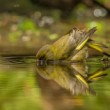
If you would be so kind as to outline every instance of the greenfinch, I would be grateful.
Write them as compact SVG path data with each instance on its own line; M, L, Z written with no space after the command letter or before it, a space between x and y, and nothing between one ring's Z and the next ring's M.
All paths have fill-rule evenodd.
M77 54L85 45L88 41L92 35L96 30L96 27L93 28L88 31L87 32L83 30L79 30L78 28L74 28L65 35L58 40L54 43L51 45L46 45L41 48L38 52L36 56L38 58L36 59L43 60L68 60L66 59L70 60L72 57L73 56Z
M77 29L79 28L74 28L51 45L48 45L48 44L44 46L38 51L37 56L36 54L37 59L42 60L48 61L51 60L49 61L58 60L62 60L77 61L81 61L87 58L88 56L88 47L92 48L102 53L107 56L110 56L109 54L104 51L104 48L108 48L104 45L99 43L94 42L96 41L91 40L91 37L96 30L96 27L94 27L88 31L82 30Z

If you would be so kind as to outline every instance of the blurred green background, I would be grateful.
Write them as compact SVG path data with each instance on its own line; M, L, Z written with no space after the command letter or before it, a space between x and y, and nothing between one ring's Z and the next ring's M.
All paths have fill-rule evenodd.
M37 51L45 44L51 44L67 32L73 27L77 27L81 29L89 29L97 25L97 30L93 37L97 41L103 43L110 47L110 1L108 0L51 0L53 1L47 0L0 0L0 55L36 55ZM73 109L80 110L106 110L110 109L110 85L109 87L110 81L110 74L102 80L96 82L91 85L97 93L96 97L91 95L89 96L73 96L65 90L61 89L61 91L59 86L50 81L50 82L42 78L37 74L36 69L36 65L34 64L25 65L9 64L3 63L0 57L0 110L59 110L75 110ZM96 68L98 68L98 65L90 66L92 72ZM109 69L106 73L110 73ZM110 48L107 50L110 51Z

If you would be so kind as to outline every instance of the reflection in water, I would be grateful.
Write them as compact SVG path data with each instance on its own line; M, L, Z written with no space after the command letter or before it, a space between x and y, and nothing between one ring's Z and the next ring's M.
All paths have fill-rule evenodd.
M52 80L54 81L63 88L64 88L71 91L73 95L86 94L95 94L95 92L90 88L89 83L100 78L101 77L106 75L104 71L109 67L105 67L101 69L100 69L93 73L92 74L88 72L88 68L87 65L85 65L81 63L74 63L76 64L62 65L55 64L53 65L49 65L37 66L37 71L40 75L42 77L47 80Z
M89 88L89 87L86 81L83 76L80 75L75 69L70 66L71 67L67 66L63 65L64 66L56 65L47 65L49 66L38 67L37 70L40 75L44 78L48 80L51 79L53 80L60 85L60 86L69 90L74 94L79 94L80 92L85 93Z
M72 110L77 108L75 107L82 107L84 103L82 97L81 99L81 94L91 94L95 95L95 93L90 87L90 83L101 78L106 75L105 71L110 67L108 66L102 67L96 70L95 72L91 73L87 70L89 70L87 65L80 63L74 63L76 64L60 65L56 64L44 65L38 65L36 69L38 74L37 75L37 79L39 86L41 90L43 101L44 110Z
M95 60L92 64L91 62L85 63L69 63L68 61L64 63L59 64L59 62L54 61L56 62L52 62L43 64L45 62L37 63L35 70L36 68L37 73L34 74L38 77L35 77L36 79L37 84L35 85L36 89L38 84L42 97L43 104L42 102L41 102L44 108L44 110L71 110L76 109L78 110L78 107L81 107L81 110L84 106L84 97L82 98L83 95L82 94L86 95L89 94L95 94L94 90L92 90L92 87L90 87L91 82L95 82L94 81L99 79L106 75L106 70L109 68L110 64L106 65L103 68L102 65L101 65L95 68L95 70L94 70L94 66ZM24 59L20 59L16 58L18 59L8 59L4 61L5 64L8 60L8 66L12 66L12 68L17 67L19 67L25 69L24 67L26 66L26 68L30 67L31 66L27 64L30 62L24 62ZM24 86L27 95L28 91L30 93L25 97L31 96L31 94L29 91L34 88L30 88L29 85L32 80L24 80L25 84L26 83L28 84ZM40 100L42 99L40 99L33 96L32 98L35 99L35 103L37 99ZM15 73L15 81L18 77ZM39 92L35 91L36 94L39 94L37 93ZM14 64L14 66L13 66L9 64ZM23 64L23 65L20 64L24 63ZM33 64L32 62L32 64L31 67ZM17 68L16 71L17 73ZM10 84L9 86L11 87ZM35 62L33 63L35 64ZM33 66L35 67L35 65ZM91 67L92 65L93 67ZM12 77L11 75L10 77Z

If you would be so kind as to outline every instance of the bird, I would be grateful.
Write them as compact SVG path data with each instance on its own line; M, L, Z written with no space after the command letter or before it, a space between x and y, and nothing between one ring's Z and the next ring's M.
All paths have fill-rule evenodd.
M89 55L85 55L88 53L88 48L92 48L102 53L107 56L110 56L109 54L104 51L105 50L103 49L108 47L103 44L99 43L98 43L91 39L91 37L97 29L98 28L94 27L87 31L83 29L83 30L78 29L78 28L75 27L73 28L63 36L57 40L57 41L50 45L48 44L42 47L38 52L36 56L38 60L51 61L60 60L60 61L64 60L73 61L80 61L86 58Z

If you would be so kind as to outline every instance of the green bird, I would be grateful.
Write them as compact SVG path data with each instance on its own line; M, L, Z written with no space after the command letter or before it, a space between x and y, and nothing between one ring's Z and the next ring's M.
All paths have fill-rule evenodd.
M94 49L99 51L108 56L110 56L110 55L105 52L104 53L103 47L107 47L105 45L97 43L92 40L91 41L91 37L96 30L96 27L94 27L88 31L82 30L77 29L79 28L74 28L71 30L66 34L51 45L48 45L48 44L44 46L38 51L37 56L36 54L37 59L42 60L74 60L78 61L83 60L86 56L87 58L86 52L87 54L87 48L90 47Z

